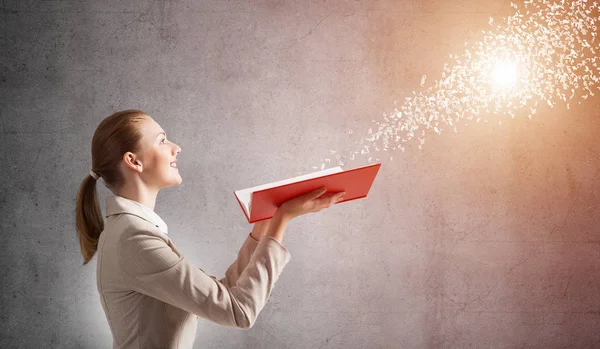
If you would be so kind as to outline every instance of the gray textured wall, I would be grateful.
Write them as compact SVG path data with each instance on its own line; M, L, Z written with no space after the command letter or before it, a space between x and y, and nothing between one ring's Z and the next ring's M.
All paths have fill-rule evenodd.
M187 258L215 276L222 276L250 229L231 191L310 172L331 155L330 150L358 150L356 143L376 119L419 86L421 75L439 76L444 59L487 26L489 17L512 13L508 1L214 1L66 1L0 0L1 228L3 250L0 254L1 277L0 348L110 348L112 339L95 287L95 261L84 267L76 238L74 209L77 187L91 168L90 148L93 132L102 119L118 109L140 108L153 117L182 148L179 164L183 185L160 192L155 211L169 224L170 234ZM600 153L600 97L566 108L541 108L532 120L518 118L502 123L461 125L460 132L429 136L423 150L395 151L393 161L386 157L368 197L295 219L289 224L284 244L293 255L253 329L244 332L201 321L194 348L600 348L600 241L598 237ZM366 155L342 166L348 168L368 164ZM98 182L102 199L111 193Z

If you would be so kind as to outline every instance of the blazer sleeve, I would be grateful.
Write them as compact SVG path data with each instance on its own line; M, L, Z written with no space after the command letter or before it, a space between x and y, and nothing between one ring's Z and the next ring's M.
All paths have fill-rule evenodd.
M123 234L117 248L120 267L135 291L145 294L219 324L226 326L246 329L252 327L258 315L264 306L281 272L290 259L290 254L278 241L268 236L262 236L247 264L233 284L229 286L191 264L184 256L177 253L155 232L137 229ZM239 270L237 265L234 270ZM236 272L232 271L230 276Z
M244 243L238 252L237 257L234 263L229 266L225 273L225 277L219 280L218 281L224 284L229 287L231 287L235 285L239 277L247 265L259 242L251 236L251 233L249 233Z

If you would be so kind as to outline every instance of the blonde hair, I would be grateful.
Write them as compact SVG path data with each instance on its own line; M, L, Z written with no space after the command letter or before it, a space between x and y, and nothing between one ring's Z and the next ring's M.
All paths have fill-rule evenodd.
M137 153L140 149L139 143L142 137L141 125L140 121L147 118L147 114L139 110L123 110L106 117L98 126L93 136L91 149L92 161L92 169L98 176L102 178L106 186L114 192L113 188L120 188L124 183L124 179L119 167L123 155L127 152ZM76 225L77 233L83 258L83 265L87 264L96 253L99 237L104 228L104 221L97 195L96 184L97 180L88 174L79 187L76 203Z

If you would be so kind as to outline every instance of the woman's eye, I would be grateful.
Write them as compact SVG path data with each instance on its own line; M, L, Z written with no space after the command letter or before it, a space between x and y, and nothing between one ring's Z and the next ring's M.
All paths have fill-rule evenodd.
M166 138L164 138L163 141L166 141Z

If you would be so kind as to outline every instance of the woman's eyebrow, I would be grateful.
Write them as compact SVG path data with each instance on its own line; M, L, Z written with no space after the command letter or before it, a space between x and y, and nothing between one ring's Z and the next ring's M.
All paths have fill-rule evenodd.
M162 134L165 134L166 137L166 133L164 132L160 132L157 136L157 137Z

